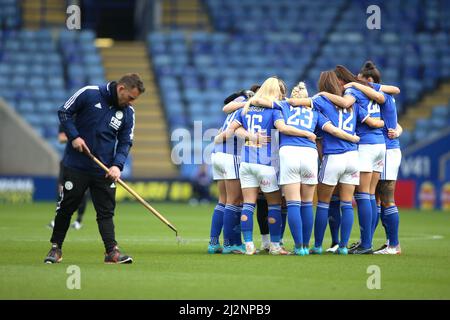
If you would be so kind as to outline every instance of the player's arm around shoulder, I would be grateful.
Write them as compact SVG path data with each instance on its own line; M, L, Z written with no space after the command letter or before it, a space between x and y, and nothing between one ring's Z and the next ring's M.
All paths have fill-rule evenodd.
M330 122L327 122L322 128L322 130L340 139L349 141L354 143L358 143L360 139L360 137L356 135L352 135L339 128L335 126Z
M315 134L309 131L299 129L285 123L284 119L279 119L275 121L274 126L278 129L280 133L287 135L302 137L306 137L308 139L313 142L315 142L316 138Z
M369 115L368 118L367 116L363 122L369 126L369 127L376 128L380 128L384 127L384 123L385 124L383 120L370 117Z

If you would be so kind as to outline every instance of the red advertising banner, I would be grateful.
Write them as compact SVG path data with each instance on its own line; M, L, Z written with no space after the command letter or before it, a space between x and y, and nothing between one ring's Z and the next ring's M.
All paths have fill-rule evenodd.
M397 206L403 208L415 208L416 204L416 180L398 180L396 184L395 201Z

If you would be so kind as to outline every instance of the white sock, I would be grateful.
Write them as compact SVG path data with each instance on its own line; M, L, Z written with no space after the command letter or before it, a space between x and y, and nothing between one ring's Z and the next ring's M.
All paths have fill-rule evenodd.
M270 235L268 234L263 234L261 235L262 239L262 243L264 244L268 244L270 241Z

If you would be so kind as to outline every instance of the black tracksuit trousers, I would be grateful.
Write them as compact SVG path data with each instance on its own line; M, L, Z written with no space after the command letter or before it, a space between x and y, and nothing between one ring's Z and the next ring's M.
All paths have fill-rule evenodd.
M116 245L113 219L115 207L115 198L116 188L114 182L102 176L94 175L65 167L63 171L63 188L60 200L57 204L54 228L50 242L55 243L62 247L67 231L70 225L72 215L79 207L88 188L89 188L93 204L97 214L97 220L99 231L103 240L106 252L109 253Z

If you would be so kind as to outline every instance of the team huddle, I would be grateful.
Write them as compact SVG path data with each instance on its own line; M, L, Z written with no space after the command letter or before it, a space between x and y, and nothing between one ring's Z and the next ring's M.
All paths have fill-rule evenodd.
M215 138L215 148L211 158L214 180L218 181L219 197L212 219L208 253L233 253L251 255L266 251L273 255L296 255L321 254L325 232L329 223L333 244L325 251L340 254L401 254L398 236L399 217L394 198L395 184L401 160L399 139L402 129L398 123L394 95L400 92L398 87L381 84L380 72L371 61L367 61L357 76L339 64L334 70L322 72L318 82L319 94L309 98L307 90L302 82L293 88L290 97L286 97L287 88L284 82L275 76L267 79L260 85L234 94L227 98L223 109L227 116L219 133ZM357 205L360 234L360 239L349 246L350 236L354 222L352 201L354 197ZM373 237L380 219L386 232L386 243L376 250L372 249ZM261 249L257 250L253 240L253 217L256 205L259 225L262 236ZM285 226L288 225L295 245L292 251L287 251L283 244ZM317 188L317 205L314 217L313 200ZM223 247L218 239L223 228ZM310 241L314 230L314 244L310 246Z

